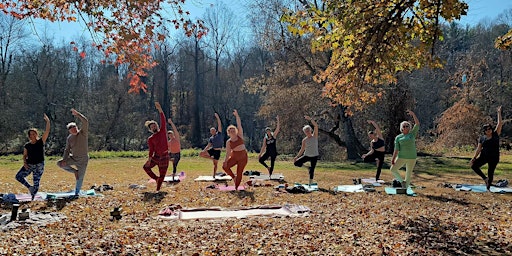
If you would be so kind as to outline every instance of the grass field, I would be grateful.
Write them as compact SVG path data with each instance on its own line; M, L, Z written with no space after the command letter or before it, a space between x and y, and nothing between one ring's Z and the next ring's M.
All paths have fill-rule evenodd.
M305 194L277 193L273 187L278 182L268 182L272 187L254 187L242 192L223 192L204 188L212 183L193 181L197 176L212 174L212 161L197 157L195 151L183 152L178 171L185 171L187 177L182 183L163 186L161 196L156 196L154 183L148 183L148 178L142 167L146 159L146 152L126 152L122 153L92 152L84 184L84 189L95 185L110 184L115 190L103 192L103 197L80 198L69 202L60 210L44 202L31 202L21 206L35 211L57 211L66 215L66 220L43 227L27 225L3 233L0 254L15 255L205 255L458 255L504 255L512 253L511 194L460 192L441 186L446 183L482 183L481 179L469 168L469 157L419 157L412 182L420 188L416 197L386 195L381 187L372 193L331 193L334 186L352 183L352 178L374 178L375 165L351 162L319 162L315 177L322 191ZM204 207L217 206L229 208L275 204L295 204L304 205L314 210L308 218L260 218L172 222L156 219L159 210L170 204L178 204L184 207ZM55 167L56 158L48 156L40 191L49 192L73 190L74 180L72 175ZM0 156L0 193L27 193L27 189L14 180L14 176L22 164L21 156ZM307 168L294 167L291 161L277 161L275 173L284 173L286 183L308 182ZM503 154L495 178L512 180L512 156ZM123 209L123 219L111 222L109 214L112 209L119 206ZM245 170L264 171L254 154ZM388 165L380 177L387 181L393 180ZM128 188L132 184L147 185L146 190L135 190ZM8 213L10 208L4 208L2 213Z

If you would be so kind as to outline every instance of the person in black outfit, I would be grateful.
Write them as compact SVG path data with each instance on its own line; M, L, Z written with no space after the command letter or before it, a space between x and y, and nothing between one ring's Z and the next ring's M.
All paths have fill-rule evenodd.
M488 192L493 180L494 172L499 161L500 154L499 149L499 144L500 136L503 124L501 112L502 107L500 105L497 109L497 115L498 121L495 129L489 124L484 125L482 130L484 134L478 140L478 145L475 151L474 157L470 160L471 167L474 171L477 174L485 181ZM488 176L487 178L480 168L485 164L488 164Z
M275 130L273 133L269 127L265 128L265 134L262 145L259 155L259 161L268 171L270 176L272 175L274 168L275 161L278 154L276 147L276 138L279 132L280 128L279 116L277 116L277 125ZM270 157L270 167L264 162Z
M365 162L376 162L377 168L376 176L375 180L378 181L380 177L382 167L384 162L385 148L385 142L380 128L374 120L368 120L368 123L373 125L376 131L368 131L368 135L371 140L370 143L370 151L367 153L361 156Z

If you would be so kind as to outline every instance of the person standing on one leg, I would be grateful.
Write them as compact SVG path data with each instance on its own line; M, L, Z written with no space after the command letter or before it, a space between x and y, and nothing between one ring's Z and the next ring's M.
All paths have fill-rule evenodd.
M214 178L217 171L218 161L220 158L221 152L224 142L224 137L222 133L222 126L219 115L216 112L215 115L217 122L217 129L213 127L210 128L210 137L207 146L200 152L199 156L205 158L212 159L214 167L213 169L213 173L212 177Z
M400 131L403 132L395 137L394 146L394 150L391 162L391 171L395 178L401 183L403 188L408 188L411 183L411 179L412 173L416 163L417 154L415 141L419 130L419 121L414 112L407 110L407 112L414 120L414 125L411 130L411 123L407 121L403 121L400 125ZM404 164L406 167L406 174L405 181L402 179L398 171Z
M157 122L153 120L145 122L145 125L149 130L152 134L147 141L149 149L149 156L147 161L144 165L143 168L148 175L153 179L156 180L157 186L156 191L160 191L161 186L165 178L167 171L169 163L169 158L167 138L166 119L160 104L157 102L155 102L155 106L159 113L160 119L160 128ZM153 166L158 166L159 172L159 177L152 171Z
M248 156L244 142L243 137L243 129L241 124L241 120L236 109L235 109L233 113L236 119L237 126L232 125L228 126L227 131L229 138L226 143L226 156L225 160L223 164L223 168L226 173L234 179L235 183L235 189L237 191L242 179L242 174L244 169L247 164L248 160ZM230 168L237 164L237 172L236 177Z
M168 118L168 122L171 126L172 127L172 131L167 131L168 137L168 147L170 159L172 161L173 165L173 172L172 176L173 182L177 171L177 167L180 160L180 156L181 156L180 152L181 150L180 135L177 128L176 127L171 118Z
M377 169L375 180L378 181L380 177L382 167L384 162L385 146L385 142L380 128L376 122L372 120L367 121L375 127L375 131L369 131L368 134L371 140L370 143L370 151L367 153L361 156L365 162L371 162L376 161Z
M314 173L318 158L319 154L318 145L318 125L315 120L308 116L305 116L305 119L311 122L314 128L311 128L311 126L307 125L303 127L303 131L306 136L302 141L301 147L296 157L294 157L294 165L298 167L302 167L304 163L309 161L311 165L309 168L309 185L313 184Z
M72 115L79 118L83 127L79 130L75 122L68 123L66 127L70 133L67 138L66 145L62 159L57 162L58 166L63 169L74 174L76 179L75 196L78 196L83 183L89 158L88 153L88 133L89 123L86 117L75 109L71 109Z
M40 139L37 129L33 128L29 129L27 134L30 141L25 144L23 154L23 160L24 164L15 176L16 180L28 188L29 191L33 200L35 196L39 189L40 183L41 178L44 171L44 146L47 139L49 135L50 129L50 121L47 115L44 113L44 119L46 123L46 127L44 133ZM33 185L30 185L26 179L26 178L31 172L33 176Z
M484 125L482 130L483 130L484 135L479 138L477 148L471 161L471 167L474 171L477 174L485 181L487 190L489 191L493 180L495 170L499 161L500 155L499 148L499 144L500 136L503 124L501 111L502 107L500 105L497 109L497 124L495 129L489 124ZM480 168L487 163L488 165L488 176L487 178Z
M268 171L270 176L272 175L274 168L275 161L278 154L276 147L276 138L280 130L279 116L277 116L277 125L275 130L273 133L269 127L265 128L265 134L262 145L259 155L259 161ZM270 157L270 167L264 162Z

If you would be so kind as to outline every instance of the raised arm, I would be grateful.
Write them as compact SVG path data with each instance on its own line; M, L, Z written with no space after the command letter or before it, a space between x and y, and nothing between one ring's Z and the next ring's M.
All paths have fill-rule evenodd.
M219 113L215 113L215 117L217 121L217 132L222 132L222 126L220 118L218 114Z
M380 128L376 122L372 120L368 120L368 124L369 123L373 125L375 129L375 133L377 134L378 138L383 139L383 137L382 132Z
M80 131L84 133L88 133L89 123L87 118L81 113L76 110L77 109L72 108L71 111L74 116L78 117L81 121L82 125L80 129Z
M311 122L313 126L313 135L314 137L318 137L318 125L316 121L314 120L309 116L305 116L305 119Z
M418 125L419 127L420 123L419 120L413 111L409 110L407 110L407 113L412 117L414 121L414 125Z
M243 130L240 117L236 109L234 109L233 113L236 119L237 127L238 131L238 135L243 138Z
M49 135L50 131L50 121L47 115L45 113L44 115L44 119L46 123L46 127L41 139L42 139L42 142L45 143Z
M277 122L276 129L275 129L273 134L274 138L276 138L280 130L280 123L279 114L276 118Z
M498 120L497 121L497 125L495 129L495 132L499 135L501 134L502 126L503 126L502 113L501 114L502 110L502 106L499 106L497 109L497 116Z
M171 118L168 118L168 122L171 126L172 127L175 138L179 141L180 140L180 136L178 130L173 122Z

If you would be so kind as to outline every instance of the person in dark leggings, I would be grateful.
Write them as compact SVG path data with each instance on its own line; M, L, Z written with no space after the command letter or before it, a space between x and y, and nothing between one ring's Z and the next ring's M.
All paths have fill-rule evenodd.
M301 148L298 153L294 158L294 165L298 167L302 167L304 163L309 161L312 164L309 168L309 186L313 183L314 176L314 172L318 158L319 154L318 147L318 125L315 120L308 116L305 116L305 119L311 122L314 128L308 125L303 127L303 131L306 136L302 141Z
M501 112L502 107L500 105L497 109L497 116L498 120L497 123L496 128L493 129L492 125L488 124L484 125L482 130L484 134L479 138L477 147L475 151L474 156L470 161L471 167L475 173L479 175L485 182L487 190L489 191L494 177L494 172L499 161L500 154L499 149L499 144L500 136L503 124ZM486 164L488 164L488 177L482 172L481 167Z
M23 158L24 164L15 176L16 180L28 188L33 201L35 196L39 189L40 181L44 171L44 146L47 139L49 135L50 129L50 121L47 115L44 113L44 119L46 123L46 127L44 133L40 139L37 129L33 128L29 129L27 134L30 141L24 145ZM30 185L26 179L26 177L32 173L33 177L33 185Z
M273 133L269 127L265 128L265 134L262 145L259 155L259 161L268 171L270 176L272 175L274 168L275 161L278 154L276 147L276 138L279 132L280 128L279 116L277 116L277 125L275 130ZM264 162L270 157L270 167Z
M380 128L376 122L372 120L368 120L368 123L373 125L376 131L368 131L368 135L371 140L370 143L370 151L367 153L361 156L365 162L376 162L377 168L375 179L377 181L379 180L382 168L384 162L385 148L385 142Z

